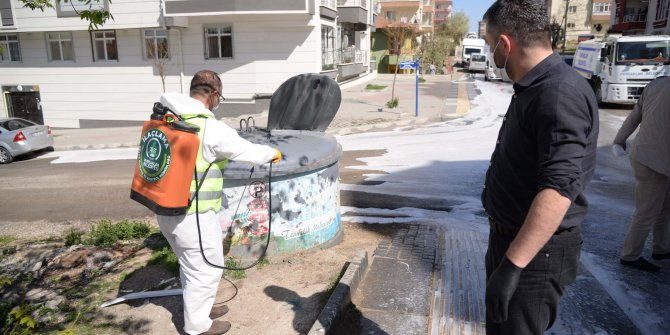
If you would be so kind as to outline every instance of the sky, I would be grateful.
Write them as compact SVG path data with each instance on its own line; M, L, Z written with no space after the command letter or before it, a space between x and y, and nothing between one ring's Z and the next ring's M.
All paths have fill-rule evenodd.
M483 15L488 8L495 1L491 0L454 0L452 13L463 11L469 18L469 24L470 22L469 31L472 32L478 32L478 23L481 19Z

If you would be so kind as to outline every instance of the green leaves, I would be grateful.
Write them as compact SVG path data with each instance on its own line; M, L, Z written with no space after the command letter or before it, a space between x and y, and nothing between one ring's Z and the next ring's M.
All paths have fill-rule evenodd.
M101 26L109 20L109 19L114 20L113 16L109 11L103 10L84 10L79 13L82 20L89 21L89 31L98 29L99 26Z
M109 20L114 20L113 15L101 4L104 4L105 0L83 0L77 2L78 5L84 5L88 7L88 9L78 10L75 6L72 0L55 0L56 6L61 6L61 3L71 5L73 10L81 19L89 22L88 30L90 31L98 29L102 26ZM23 6L32 10L40 9L43 13L45 9L50 8L54 9L55 7L52 0L18 0ZM106 0L111 4L112 0Z

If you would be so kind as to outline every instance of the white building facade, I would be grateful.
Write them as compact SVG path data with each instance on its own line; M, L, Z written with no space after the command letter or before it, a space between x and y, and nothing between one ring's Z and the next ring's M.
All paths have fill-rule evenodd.
M249 104L251 110L257 98L270 96L286 79L301 73L325 73L341 81L369 73L369 37L376 15L369 10L374 5L372 0L235 0L225 1L167 0L102 0L100 5L107 7L115 19L96 30L88 32L88 23L79 18L75 11L84 7L74 0L75 8L69 3L61 3L59 8L42 12L23 8L19 0L0 0L0 84L3 94L0 116L19 116L56 127L80 127L97 122L115 121L132 123L147 120L153 104L164 90L188 93L191 76L199 70L210 69L220 74L227 104ZM353 31L354 40L345 49L341 42L345 31Z

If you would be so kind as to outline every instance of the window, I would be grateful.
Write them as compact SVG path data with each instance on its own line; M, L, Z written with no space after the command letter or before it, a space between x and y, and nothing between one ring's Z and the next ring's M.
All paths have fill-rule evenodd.
M388 21L395 22L396 20L396 13L393 11L387 11L386 14L386 20Z
M571 13L576 13L577 11L577 6L569 6L568 8L568 12Z
M168 30L144 30L144 37L145 59L149 60L154 59L166 59L170 57L169 51L168 36Z
M205 29L205 33L206 59L229 58L233 58L232 41L232 26L225 26L223 27L214 27Z
M108 8L107 4L107 0L100 0L99 2L93 1L88 0L91 4L86 4L87 0L74 0L70 0L66 2L61 0L62 1L57 2L56 9L58 17L70 17L79 16L78 12L79 13L84 10L104 10Z
M93 48L93 53L94 61L118 60L117 44L116 42L115 31L95 31L91 32Z
M575 24L573 23L567 23L567 28L575 28Z
M594 3L593 6L593 14L610 14L610 4L608 3Z
M21 61L21 56L19 42L17 34L0 34L0 62L6 62Z
M72 35L68 32L56 32L54 33L46 33L47 43L47 49L49 61L74 61Z
M0 0L0 21L2 26L5 27L10 27L14 26L14 22L11 4L9 0Z
M659 20L663 20L667 18L668 14L668 5L669 1L667 0L658 0L657 5L656 18L654 19Z

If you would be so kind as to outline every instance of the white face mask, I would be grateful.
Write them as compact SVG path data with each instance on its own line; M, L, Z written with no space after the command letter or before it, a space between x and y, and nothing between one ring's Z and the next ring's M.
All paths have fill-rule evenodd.
M503 66L499 66L495 60L495 53L501 41L500 38L498 42L496 45L492 54L494 59L494 63L497 69L504 70L506 71L506 65L508 60L509 54L509 52L507 53L505 61Z

